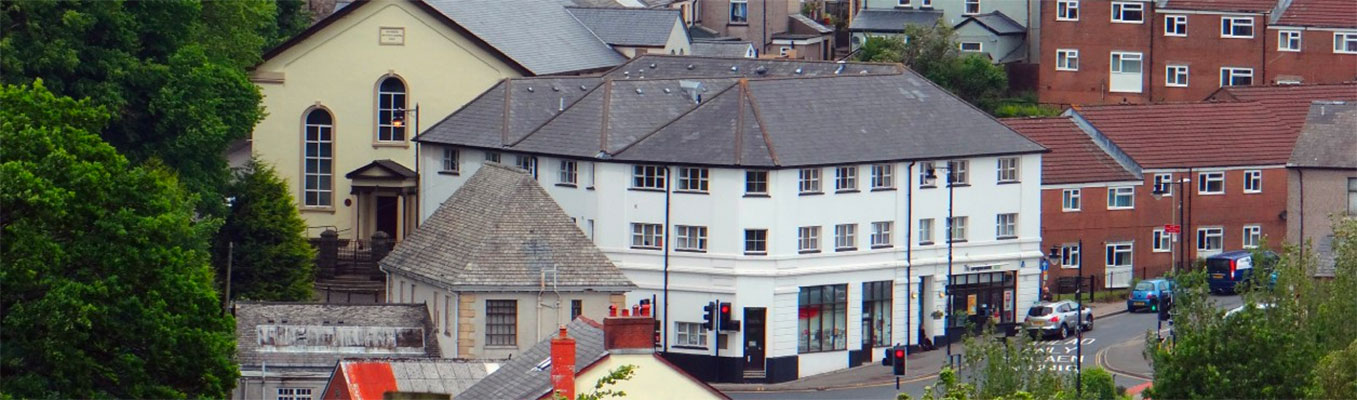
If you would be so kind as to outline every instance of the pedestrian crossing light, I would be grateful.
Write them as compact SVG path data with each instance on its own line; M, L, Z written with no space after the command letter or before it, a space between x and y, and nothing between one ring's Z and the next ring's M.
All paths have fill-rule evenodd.
M717 306L715 302L710 302L703 307L704 311L704 320L702 324L703 329L708 330L712 330L714 327L714 321L716 320L716 316Z
M905 375L905 362L907 353L905 347L901 346L895 346L892 350L892 363L894 375L899 376Z

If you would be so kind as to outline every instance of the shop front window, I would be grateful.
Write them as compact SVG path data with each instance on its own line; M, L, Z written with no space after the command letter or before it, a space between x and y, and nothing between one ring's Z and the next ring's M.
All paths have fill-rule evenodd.
M952 312L949 318L949 325L953 327L961 327L972 321L992 321L996 319L1001 323L1014 323L1015 292L1015 280L1012 272L990 272L973 274L955 275L951 286L952 298Z
M889 346L891 343L892 281L863 282L863 342L875 347Z
M847 324L847 284L806 287L801 287L799 292L798 323L799 330L798 339L798 353L804 353L841 350L846 349L847 334L846 330Z

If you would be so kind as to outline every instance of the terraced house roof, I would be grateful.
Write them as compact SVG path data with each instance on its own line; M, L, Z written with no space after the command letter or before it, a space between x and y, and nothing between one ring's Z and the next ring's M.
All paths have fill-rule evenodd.
M1138 181L1143 177L1135 170L1120 163L1093 141L1092 137L1078 126L1070 116L1041 118L1010 118L1001 121L1016 131L1050 149L1042 158L1042 184L1049 185L1098 182L1127 181Z
M1287 26L1357 28L1357 1L1349 0L1292 0L1273 25Z
M1088 122L1096 132L1106 137L1142 167L1147 169L1252 165L1282 165L1289 158L1295 138L1283 122L1260 102L1232 102L1228 103L1181 103L1134 105L1078 106L1071 109L1074 116Z

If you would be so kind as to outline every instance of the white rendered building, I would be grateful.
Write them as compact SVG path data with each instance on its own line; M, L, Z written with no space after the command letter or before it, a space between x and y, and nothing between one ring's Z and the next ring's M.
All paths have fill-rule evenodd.
M1018 321L1027 305L1037 300L1040 249L1040 147L910 71L886 64L847 64L645 56L599 78L535 78L506 80L420 136L422 212L432 212L487 161L515 165L530 171L587 236L639 287L628 294L628 304L652 298L664 330L661 344L666 358L704 380L780 382L878 360L890 344L919 344L920 332L936 341L943 338L947 307L949 198L957 222L952 251L954 322L964 323L967 314L990 313L1004 322ZM717 300L731 303L738 330L703 330L703 306ZM956 162L957 186L947 187L947 163Z

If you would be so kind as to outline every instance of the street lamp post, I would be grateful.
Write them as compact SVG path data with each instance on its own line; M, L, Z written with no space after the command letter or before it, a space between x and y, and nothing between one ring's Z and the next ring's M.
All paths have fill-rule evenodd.
M1190 178L1182 178L1156 184L1153 189L1152 194L1157 200L1166 195L1173 195L1168 185L1177 185L1177 195L1176 214L1174 220L1174 224L1179 226L1178 233L1173 236L1179 242L1170 247L1171 259L1171 269L1175 276L1178 270L1179 259L1178 252L1178 247L1182 245L1185 241L1180 239L1180 235L1185 235L1183 223L1184 217L1183 199L1186 195L1184 188L1185 183L1190 182ZM1186 260L1186 253L1181 257ZM1187 252L1184 248L1183 253Z
M947 170L948 204L948 216L946 222L948 279L945 288L947 296L946 315L944 327L944 334L947 339L947 352L949 365L954 367L953 363L951 326L953 321L954 295L952 287L954 282L953 259L953 232L954 182L955 178L951 165L943 168ZM936 167L929 169L927 177L936 181Z
M1081 259L1078 265L1078 272L1079 276L1076 282L1077 319L1076 324L1076 388L1077 398L1082 398L1082 334L1083 330L1082 325L1083 320L1082 291L1082 285L1084 277L1083 273L1082 250L1082 238L1078 240L1078 247L1081 253ZM1048 255L1052 264L1062 261L1059 247L1053 245L1050 249Z

